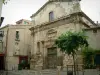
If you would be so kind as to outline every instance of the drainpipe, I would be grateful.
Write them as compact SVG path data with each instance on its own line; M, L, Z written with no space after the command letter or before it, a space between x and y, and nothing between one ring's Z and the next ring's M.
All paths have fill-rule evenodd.
M6 60L7 56L7 52L8 42L8 38L9 28L8 26L6 38L6 43L5 54L5 59L6 63L5 61L6 66L6 70L8 66L7 63L7 58Z

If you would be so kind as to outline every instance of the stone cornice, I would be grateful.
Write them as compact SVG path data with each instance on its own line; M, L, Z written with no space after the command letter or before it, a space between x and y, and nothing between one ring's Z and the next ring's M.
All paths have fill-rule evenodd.
M80 17L84 17L88 20L94 25L94 22L93 24L92 19L91 21L89 17L88 19L88 15L87 17L83 12L76 12L78 13L69 14L71 15L64 16L55 20L51 22L48 22L38 25L35 26L30 28L30 29L32 32L33 33L40 31L41 31L52 28L66 24L73 23L83 23L82 18ZM88 27L90 26L86 24L83 25L86 25Z
M72 15L67 15L69 16L64 16L55 20L51 22L47 22L40 25L35 26L31 28L30 29L30 30L35 32L45 30L51 28L52 28L66 24L75 22L75 20L77 19L73 18L77 16L75 15L76 16Z

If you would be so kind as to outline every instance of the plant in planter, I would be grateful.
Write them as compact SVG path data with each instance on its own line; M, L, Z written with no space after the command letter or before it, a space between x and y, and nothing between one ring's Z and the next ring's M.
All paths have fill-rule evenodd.
M29 69L30 68L30 64L27 64L29 63L25 60L22 60L20 64L18 64L18 70L27 69L25 68Z
M84 59L84 68L87 69L92 69L96 68L96 65L94 63L95 52L96 51L91 48L85 48L82 50L82 54Z
M18 70L22 70L23 68L21 64L18 64Z

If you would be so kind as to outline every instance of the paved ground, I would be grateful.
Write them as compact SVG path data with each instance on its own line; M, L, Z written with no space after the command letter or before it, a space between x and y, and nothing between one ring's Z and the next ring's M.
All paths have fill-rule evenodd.
M21 71L12 71L4 72L0 72L0 75L58 75L58 72L55 70L45 70L39 71L27 70L23 70ZM99 75L100 73L100 71L96 70L87 70L83 71L79 71L78 70L77 75ZM59 75L67 75L67 73L64 69L64 71L61 71Z

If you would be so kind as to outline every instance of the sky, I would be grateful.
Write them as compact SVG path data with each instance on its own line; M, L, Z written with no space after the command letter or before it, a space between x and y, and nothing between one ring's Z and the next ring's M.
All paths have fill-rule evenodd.
M3 5L2 12L2 17L4 17L5 18L3 22L2 26L4 26L8 24L15 24L15 22L21 19L26 19L31 20L30 16L36 12L40 7L48 1L49 0L10 0L10 2L9 2L5 5ZM100 23L100 0L81 0L80 4L81 2L81 7L82 11L94 21L97 22L95 21L99 21Z

